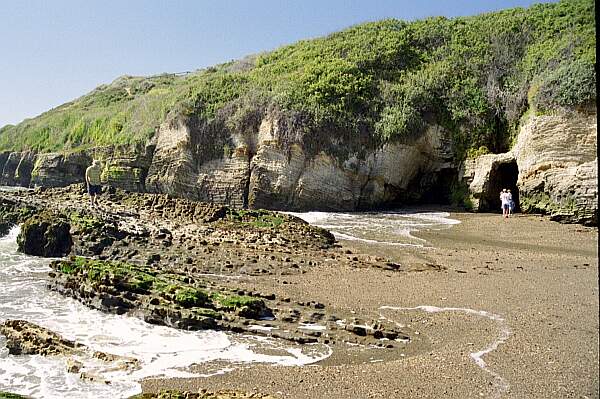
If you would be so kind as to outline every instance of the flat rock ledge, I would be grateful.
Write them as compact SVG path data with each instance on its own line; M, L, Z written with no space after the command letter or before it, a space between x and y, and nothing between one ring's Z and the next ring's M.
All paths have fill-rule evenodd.
M157 393L144 393L130 397L129 399L276 399L276 397L268 394L258 393L249 393L237 390L221 390L214 392L203 389L197 392L169 390L164 390Z
M395 340L407 341L409 337L392 323L375 320L361 319L352 315L339 314L330 310L323 304L316 302L293 301L289 298L280 298L272 293L250 292L187 273L160 272L149 266L141 266L123 262L95 260L81 257L52 262L48 288L78 300L89 307L110 313L125 314L140 318L149 323L189 330L211 329L270 336L302 344L317 343L331 344L343 342L392 348Z
M111 365L112 369L128 370L132 371L139 368L139 361L135 359L98 351L94 351L82 344L63 338L58 334L48 329L27 321L9 319L0 324L0 332L5 338L9 355L35 355L64 357L67 371L71 373L79 374L80 379L107 384L111 382L96 374L86 370L84 365L79 359L87 355Z

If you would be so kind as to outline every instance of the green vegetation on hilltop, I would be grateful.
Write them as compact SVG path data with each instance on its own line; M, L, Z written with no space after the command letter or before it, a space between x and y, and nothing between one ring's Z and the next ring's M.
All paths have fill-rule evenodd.
M181 115L191 118L217 140L229 131L255 132L267 109L280 115L280 143L303 142L308 148L330 146L329 150L352 151L362 147L419 134L428 123L438 123L452 131L458 153L464 156L469 149L487 148L492 152L504 151L509 145L510 138L525 111L551 112L557 109L584 106L595 101L595 6L593 0L570 0L551 4L538 4L526 9L518 8L471 17L451 19L439 17L410 22L387 20L359 25L323 38L302 41L259 56L210 68L183 76L123 77L80 98L20 124L0 129L0 149L53 151L85 146L146 142L164 120ZM215 153L224 154L224 149L215 147Z

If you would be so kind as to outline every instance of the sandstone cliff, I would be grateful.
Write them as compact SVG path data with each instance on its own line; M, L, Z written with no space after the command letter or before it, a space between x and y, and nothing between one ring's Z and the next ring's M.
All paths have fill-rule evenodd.
M581 112L557 113L549 115L531 116L522 124L515 145L509 153L484 155L476 159L466 161L461 172L462 179L469 187L472 202L475 210L498 210L500 205L498 198L499 191L503 188L513 188L513 195L517 196L521 211L550 214L554 220L597 225L598 194L597 183L598 176L597 157L597 121L596 112Z
M385 20L355 26L322 38L307 40L241 60L183 74L164 74L145 77L123 76L70 102L21 123L0 128L0 149L11 151L0 153L0 184L59 186L82 181L84 170L94 157L104 161L104 183L129 190L160 193L240 207L297 210L317 209L342 211L425 203L470 202L474 210L499 212L498 190L509 187L522 211L548 213L558 220L597 224L596 112L584 110L596 101L595 4L592 0L564 1L455 19L434 18L418 21ZM473 160L469 155L489 153Z
M343 159L324 150L313 156L299 141L285 146L279 142L278 126L280 122L271 115L267 115L260 124L257 131L241 135L235 132L225 139L225 150L207 155L214 144L211 139L206 140L204 132L184 120L171 121L160 128L156 137L156 147L146 182L146 189L151 192L164 192L183 197L228 204L241 207L298 210L318 209L325 210L352 210L385 206L390 204L417 200L436 188L440 171L452 168L453 155L449 138L442 128L433 126L417 139L403 143L392 143L365 152L363 156L352 154Z

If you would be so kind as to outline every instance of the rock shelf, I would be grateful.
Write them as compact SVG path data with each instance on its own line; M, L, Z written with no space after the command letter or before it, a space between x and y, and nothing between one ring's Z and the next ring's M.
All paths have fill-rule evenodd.
M331 233L290 215L264 210L240 210L161 195L132 193L110 188L103 194L101 208L88 208L84 185L77 184L66 188L44 189L2 194L0 201L0 218L6 225L23 223L18 240L20 248L38 248L29 254L45 256L68 252L69 256L51 264L49 288L101 311L138 317L149 323L190 330L211 329L270 336L301 344L312 343L334 344L347 343L388 348L409 340L409 335L392 323L378 320L377 315L361 315L335 309L307 298L291 298L260 289L250 290L237 284L240 279L283 278L287 275L304 273L311 268L322 266L326 260L355 267L374 267L395 271L403 269L401 265L380 258L373 259L355 254L341 253ZM48 251L48 245L39 245L45 238L61 251Z

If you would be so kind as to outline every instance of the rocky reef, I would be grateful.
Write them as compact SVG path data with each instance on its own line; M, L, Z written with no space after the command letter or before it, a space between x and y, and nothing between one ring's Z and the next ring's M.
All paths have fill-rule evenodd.
M402 270L403 266L384 260L339 253L333 236L326 230L312 226L293 216L265 210L243 210L160 195L133 193L117 190L105 193L102 208L88 208L83 185L73 185L66 188L42 189L23 192L5 193L0 197L0 213L5 220L23 224L18 238L22 250L33 245L41 256L57 256L48 250L48 243L69 242L68 257L52 263L48 288L75 299L92 308L106 312L137 317L149 323L191 330L212 329L263 335L299 343L351 343L393 348L409 339L409 333L373 315L359 315L330 308L309 298L290 298L262 290L239 287L231 276L283 277L304 272L323 263L326 257L358 267L374 267L386 270ZM40 234L40 225L46 229Z
M334 345L337 341L394 347L389 341L409 338L392 324L376 321L367 322L346 314L343 318L331 312L325 305L314 302L293 301L289 298L279 298L274 294L247 291L203 278L199 273L161 271L149 266L137 266L129 263L100 261L78 257L72 259L54 262L52 266L50 289L75 298L89 307L111 313L132 315L152 324L157 324L189 330L213 329L267 335L303 344L317 342ZM319 326L314 330L310 326Z

